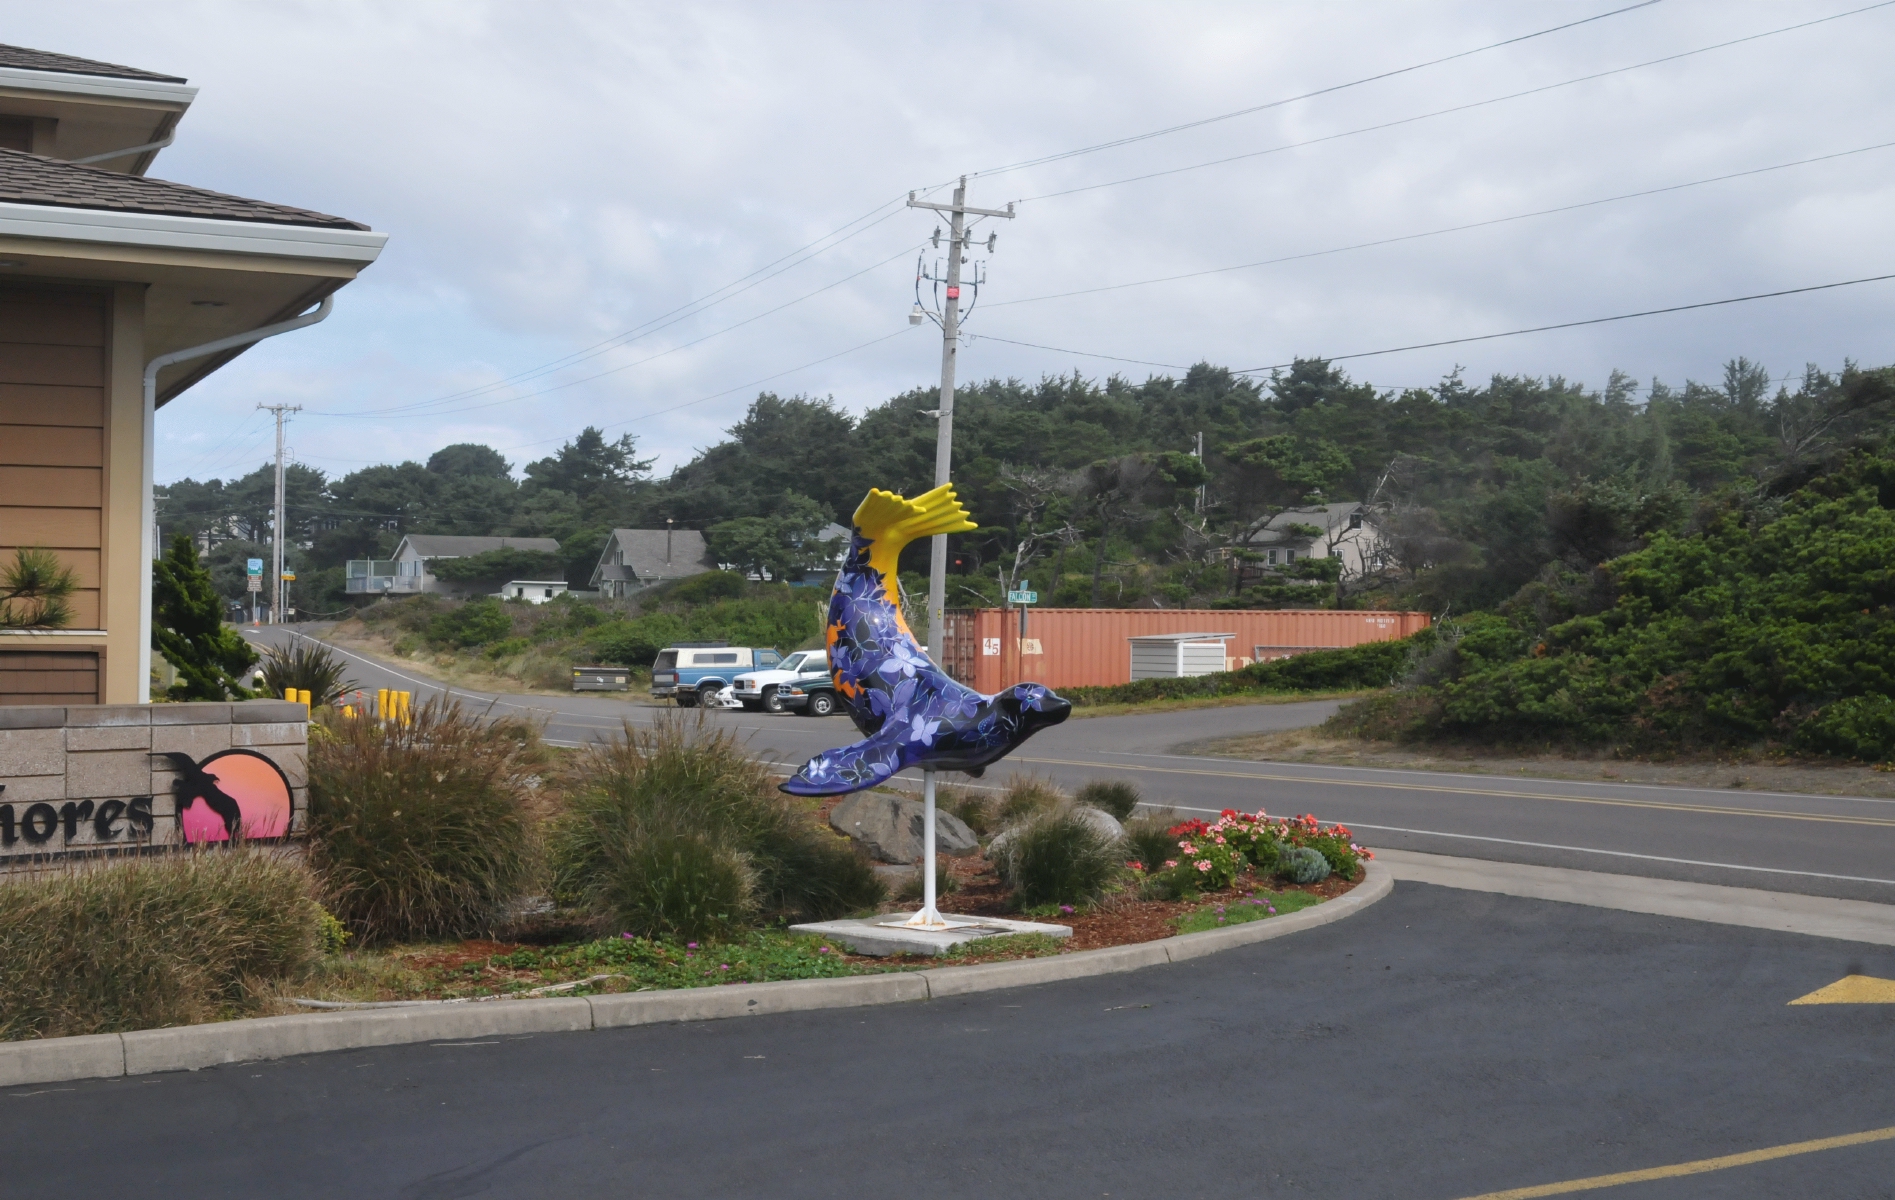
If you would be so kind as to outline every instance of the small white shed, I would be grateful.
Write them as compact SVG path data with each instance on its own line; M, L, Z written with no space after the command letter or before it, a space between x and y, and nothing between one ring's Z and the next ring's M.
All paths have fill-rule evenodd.
M542 604L568 591L568 586L565 580L513 580L507 582L500 592L494 594L498 597L507 600L522 600L535 604Z
M1235 633L1173 633L1129 637L1131 680L1197 676L1226 670L1227 643Z

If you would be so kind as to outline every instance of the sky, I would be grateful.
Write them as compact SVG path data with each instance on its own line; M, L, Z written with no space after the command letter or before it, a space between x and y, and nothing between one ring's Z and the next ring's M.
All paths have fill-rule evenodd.
M472 440L494 446L519 468L590 425L630 434L664 472L718 441L760 391L826 397L855 413L938 378L940 330L909 324L918 267L937 269L936 215L904 205L911 189L940 202L966 173L971 204L1017 211L980 227L996 235L960 356L962 379L1174 374L1197 361L1253 369L1895 273L1895 75L1895 5L1708 0L1428 3L561 3L133 2L0 0L7 42L184 75L202 91L151 175L349 217L391 234L383 257L340 293L327 323L256 347L159 413L158 481L242 475L268 458L274 438L258 403L302 404L288 431L294 458L333 476ZM1598 389L1615 368L1648 382L1715 381L1738 354L1783 374L1895 362L1895 280L1644 318L1343 360L1349 375L1386 387L1431 386L1448 373L1557 375Z

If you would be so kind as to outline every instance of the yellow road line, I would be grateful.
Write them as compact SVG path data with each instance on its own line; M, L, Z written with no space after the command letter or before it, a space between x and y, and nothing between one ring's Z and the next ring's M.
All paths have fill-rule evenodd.
M1525 799L1682 812L1886 827L1895 827L1895 819L1664 802L1627 799L1447 787L1432 785L1289 776L1269 776L1238 772L1152 766L1120 763L1021 757L1013 761L1158 773L1242 779L1258 783L1303 783L1362 788L1429 792L1466 796Z
M1815 1152L1895 1139L1895 1126L1865 1132L1788 1144L1735 1154L1658 1167L1481 1194L1464 1200L1526 1200L1600 1189L1638 1182L1673 1178L1716 1171Z

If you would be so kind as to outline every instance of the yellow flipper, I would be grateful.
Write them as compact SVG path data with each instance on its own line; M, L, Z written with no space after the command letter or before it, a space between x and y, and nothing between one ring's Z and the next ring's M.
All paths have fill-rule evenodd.
M978 528L958 499L951 484L944 484L911 500L881 489L872 489L851 518L862 536L871 540L870 565L887 579L894 580L900 551L908 544L920 538L974 530Z

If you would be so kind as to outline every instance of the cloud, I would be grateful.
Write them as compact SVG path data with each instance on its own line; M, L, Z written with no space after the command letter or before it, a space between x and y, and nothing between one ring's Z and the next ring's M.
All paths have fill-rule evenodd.
M565 369L409 414L316 416L413 404L486 387L619 335L758 268L914 187L1290 95L1554 24L1581 9L1492 3L1039 5L225 4L56 6L5 2L9 41L185 74L203 91L156 175L355 217L393 234L386 257L343 292L329 323L249 352L160 415L160 479L248 470L268 452L268 425L248 415L260 398L304 402L290 437L305 462L335 473L476 438L524 462L590 422L631 431L668 468L719 438L754 392L709 396L905 329L917 249L936 221L908 210L712 308ZM1022 203L993 255L962 378L1144 369L1004 344L997 337L1161 362L1252 365L1507 329L1879 273L1890 220L1893 150L1511 224L1186 281L1029 304L990 303L1338 246L1714 175L1882 141L1895 87L1875 57L1895 22L1894 8L1484 107L1141 182ZM1651 59L1850 8L1736 4L1656 6L1426 70L1163 138L972 181L974 203L989 205L1337 134ZM1556 373L1600 386L1612 368L1679 383L1742 353L1779 371L1887 360L1895 286L1888 285L1360 361L1351 373L1387 385L1428 384L1447 371ZM864 408L934 378L939 343L929 325L767 384ZM886 260L853 280L695 346L689 343Z

